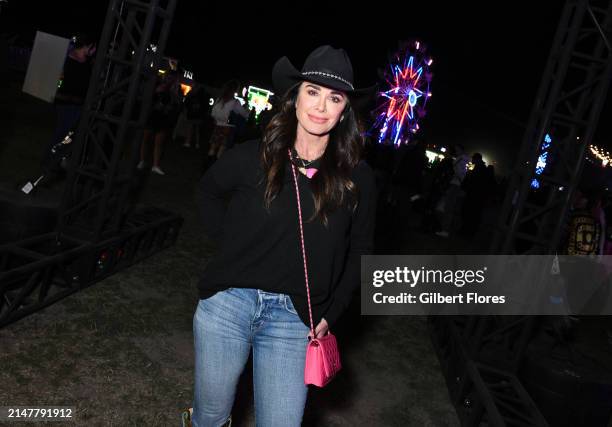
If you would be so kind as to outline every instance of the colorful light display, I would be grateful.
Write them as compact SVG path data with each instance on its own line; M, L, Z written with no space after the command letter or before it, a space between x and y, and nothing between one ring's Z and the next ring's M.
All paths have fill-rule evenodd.
M182 91L183 96L187 96L188 94L193 88L192 86L184 83L180 83L181 93Z
M389 138L395 146L408 142L411 136L419 130L419 120L424 117L426 113L425 106L428 100L432 95L430 88L432 77L430 70L433 60L427 56L423 45L417 41L408 45L396 53L390 64L390 70L384 76L388 89L380 94L381 104L377 110L376 129L380 129L378 139L379 143Z
M253 86L249 86L247 92L247 100L249 108L254 108L256 116L257 118L261 112L273 108L269 101L270 97L274 94L271 91Z
M442 154L440 154L433 151L427 150L426 149L425 154L430 164L431 163L444 159L446 157Z
M547 133L545 136L541 146L540 153L535 169L535 175L541 175L544 171L546 167L548 159L548 151L552 142L551 136ZM537 178L533 178L531 183L531 187L535 189L539 188L540 186L539 180Z
M604 150L593 145L590 145L589 147L591 154L595 156L597 159L601 161L602 167L607 167L612 166L612 159L610 156L609 152L605 151Z
M188 70L183 70L183 77L180 83L181 92L185 98L193 89L194 83L193 76L193 72Z

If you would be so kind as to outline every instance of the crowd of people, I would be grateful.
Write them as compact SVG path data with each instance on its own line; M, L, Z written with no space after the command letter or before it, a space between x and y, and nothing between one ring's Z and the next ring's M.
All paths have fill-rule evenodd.
M396 211L400 219L413 212L421 216L421 230L445 238L455 235L471 238L479 232L483 213L493 202L500 202L503 197L503 182L499 182L493 165L486 165L480 153L467 153L461 144L449 145L443 158L430 163L425 153L428 145L419 137L397 147L387 140L380 143L366 138L366 156L375 173L382 206ZM143 134L138 169L142 169L150 162L152 174L166 175L161 166L164 147L168 142L181 144L185 149L199 149L203 173L226 151L238 143L259 137L277 110L265 110L255 121L255 111L237 100L234 95L240 91L242 85L236 80L229 80L219 90L196 82L185 96L182 91L178 71L171 71L159 75L149 115ZM43 156L43 170L49 173L55 163L50 160L51 148L60 143L70 130L75 130L80 117L91 73L93 56L96 50L95 40L85 34L80 34L75 39L67 58L55 102L57 115L56 126L52 138L45 146ZM570 253L612 252L611 245L606 245L606 203L602 191L579 191L571 207L566 231L563 235L560 250ZM582 244L592 236L596 236L589 250ZM585 221L594 231L586 232ZM589 215L584 215L584 210L591 210ZM577 221L584 225L578 228Z
M242 142L260 135L262 128L262 124L267 122L270 112L263 112L257 121L254 108L249 108L244 100L239 100L235 95L242 89L238 80L229 80L218 90L202 84L194 83L191 90L184 96L176 73L170 73L160 76L151 113L146 128L141 150L141 159L137 168L143 169L147 160L147 147L150 140L154 141L153 159L151 171L159 175L166 175L160 166L163 145L170 135L173 143L181 144L185 148L202 149L202 173L208 168L227 150L233 147L236 142ZM208 103L213 98L213 104Z
M469 238L474 237L478 230L484 210L492 202L500 199L500 189L493 165L485 165L480 153L467 154L463 146L459 144L445 148L444 158L430 162L426 155L427 144L421 139L416 139L397 148L389 141L385 141L381 144L374 142L369 145L368 160L374 169L383 208L396 211L397 224L404 224L407 216L414 214L420 217L420 230L446 238L452 235L458 235Z
M220 89L193 82L185 95L176 66L157 75L155 88L147 119L145 123L137 169L142 170L149 165L153 174L166 175L161 166L165 143L182 141L182 147L200 149L201 145L205 147L206 156L202 156L203 172L237 141L258 136L261 132L260 124L269 121L271 111L262 112L260 120L256 120L255 110L234 96L242 87L238 80L229 80ZM81 33L74 37L67 54L54 102L56 124L52 137L42 146L41 169L50 180L62 179L64 166L56 149L68 135L76 131L81 115L91 76L97 41L87 34ZM209 105L209 99L214 99L213 104Z

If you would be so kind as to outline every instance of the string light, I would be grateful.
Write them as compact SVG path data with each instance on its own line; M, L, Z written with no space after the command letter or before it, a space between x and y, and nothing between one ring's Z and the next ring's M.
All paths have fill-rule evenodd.
M606 167L611 166L612 159L607 151L604 151L604 150L593 145L590 145L589 148L592 155L601 162L603 167Z

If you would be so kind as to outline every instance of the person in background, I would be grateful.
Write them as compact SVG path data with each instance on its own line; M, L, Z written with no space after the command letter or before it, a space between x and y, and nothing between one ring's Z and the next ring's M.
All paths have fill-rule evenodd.
M270 97L269 101L271 105L271 109L266 109L260 114L259 129L259 134L262 135L270 122L272 118L277 112L277 107L278 101L275 95Z
M235 80L230 80L223 87L221 96L215 102L211 111L211 115L215 121L215 125L212 134L210 138L208 156L208 164L210 164L220 157L231 140L231 133L235 130L235 125L229 122L230 113L233 112L246 120L249 115L249 111L245 109L235 97L236 92L238 91L240 86L239 82Z
M58 89L54 100L56 115L56 124L52 139L48 143L43 154L43 170L51 155L51 147L63 140L70 130L75 130L79 121L88 89L92 71L92 58L96 51L96 45L93 38L86 34L78 34L74 40L74 44L65 61Z
M453 176L444 195L438 203L436 210L441 215L441 230L435 233L441 237L448 237L452 227L458 200L462 193L461 186L467 172L467 166L469 162L469 157L465 152L464 147L460 144L455 144L454 149L455 157L453 161Z
M590 192L577 190L575 197L572 212L569 223L568 236L566 246L566 253L569 255L600 255L604 253L605 225L605 216L603 212L601 195L595 191Z
M181 96L176 72L166 74L158 81L153 99L153 105L147 123L146 123L141 146L140 161L138 165L138 169L143 169L145 164L146 148L152 139L154 143L152 172L158 175L165 175L165 172L161 169L160 164L162 152L162 147L172 130L175 124L180 103Z
M472 157L473 168L467 172L462 184L465 195L462 212L462 223L461 234L471 238L476 233L480 224L484 208L487 201L491 195L493 189L494 177L492 178L488 169L484 162L480 153L475 153Z
M196 85L187 95L184 102L185 114L186 118L187 134L185 142L183 146L188 148L194 145L196 149L200 147L200 130L205 113L207 108L206 105L205 93L201 86ZM192 141L195 134L195 144L192 144Z

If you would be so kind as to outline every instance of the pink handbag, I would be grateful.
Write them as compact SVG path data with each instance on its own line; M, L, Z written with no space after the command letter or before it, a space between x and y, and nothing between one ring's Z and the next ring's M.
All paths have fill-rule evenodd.
M336 374L340 371L341 367L340 357L336 339L334 335L328 331L327 335L321 338L311 338L307 346L305 365L304 380L306 385L312 384L319 387L323 387L331 381ZM315 336L309 288L308 272L304 240L301 206L295 164L291 164L295 187L297 200L300 231L301 248L303 257L305 278L310 321L311 336ZM289 156L292 156L290 149Z

